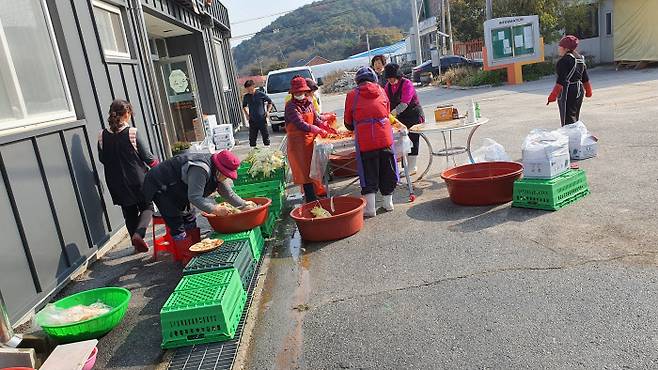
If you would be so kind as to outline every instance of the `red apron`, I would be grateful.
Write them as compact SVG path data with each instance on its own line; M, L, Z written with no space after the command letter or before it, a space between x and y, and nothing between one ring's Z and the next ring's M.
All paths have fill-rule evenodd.
M301 185L309 183L313 183L317 194L321 196L326 194L324 187L319 181L310 178L310 171L314 145L315 134L298 129L294 124L286 124L286 130L288 138L287 153L288 159L293 177L293 183L297 185ZM310 125L314 125L314 112L304 112L302 116L303 121Z

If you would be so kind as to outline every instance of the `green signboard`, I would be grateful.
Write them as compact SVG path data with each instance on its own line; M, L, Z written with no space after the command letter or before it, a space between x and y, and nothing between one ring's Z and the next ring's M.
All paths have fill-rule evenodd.
M534 30L532 24L517 25L519 26L496 28L491 30L491 36L494 60L526 55L530 55L534 53Z
M514 55L519 56L533 54L534 52L534 30L532 24L525 24L512 27L512 32L514 36Z
M512 30L509 26L504 28L491 29L493 53L493 58L496 59L508 58L513 56L512 39Z

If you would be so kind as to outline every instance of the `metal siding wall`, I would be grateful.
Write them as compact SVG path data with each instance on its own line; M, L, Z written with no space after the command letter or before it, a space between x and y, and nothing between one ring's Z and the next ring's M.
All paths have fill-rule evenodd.
M155 147L151 143L151 136L149 130L150 124L145 123L150 121L150 115L145 112L142 106L140 96L134 74L133 65L125 64L121 66L121 74L126 93L126 98L130 101L133 106L134 111L133 118L134 124L138 131L138 135L144 142L148 144L150 151L154 152Z
M66 156L59 133L49 135L37 138L37 143L43 164L45 173L50 190L53 195L53 203L59 222L63 238L65 242L65 252L74 266L81 264L93 251L86 234L85 227L78 205L73 182L70 174Z
M49 202L33 145L31 140L28 140L2 146L2 153L7 174L23 226L25 234L37 272L39 282L43 290L53 289L66 273L70 265L64 253L58 236L58 232L50 209Z
M5 277L12 277L0 279L0 290L6 303L11 322L17 320L21 314L29 310L32 304L33 297L37 295L37 291L33 281L25 251L12 210L7 188L4 181L0 181L0 225L3 225L3 237L0 246L0 270Z
M102 200L97 189L96 181L93 170L91 166L91 161L87 145L87 138L83 129L79 128L70 130L64 132L64 136L76 182L80 192L93 243L98 246L102 244L110 238L110 228L108 227ZM111 205L111 201L108 194L106 201L110 209L116 208Z

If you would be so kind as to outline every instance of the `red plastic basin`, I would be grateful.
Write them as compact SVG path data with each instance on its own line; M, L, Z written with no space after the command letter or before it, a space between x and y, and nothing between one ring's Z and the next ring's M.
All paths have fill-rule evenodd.
M342 239L355 234L362 229L364 223L364 219L363 211L365 207L365 200L361 198L344 196L333 198L335 212L332 212L333 216L328 218L314 218L310 211L319 204L325 209L331 212L331 199L325 199L308 203L291 211L290 215L295 221L300 232L302 239L308 241L328 241Z
M469 164L448 169L442 172L441 176L446 183L451 200L455 203L461 205L474 206L499 204L510 202L513 196L513 182L522 176L523 168L522 164L515 162L482 162L484 163Z
M272 202L270 198L248 198L244 200L250 200L261 207L239 213L225 216L206 216L211 227L216 231L223 234L232 233L236 233L250 230L263 224L267 220L269 208Z

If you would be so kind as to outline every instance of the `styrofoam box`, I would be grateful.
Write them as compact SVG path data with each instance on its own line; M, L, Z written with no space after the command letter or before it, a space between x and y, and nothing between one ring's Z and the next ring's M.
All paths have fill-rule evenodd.
M596 157L598 150L598 140L595 136L591 136L584 139L580 143L576 141L570 141L569 145L571 154L571 159L581 160Z
M231 149L235 146L235 142L227 142L225 143L220 143L215 145L215 150L218 151L224 150Z
M213 133L215 134L232 133L233 131L233 126L229 124L220 124L222 125L217 125L214 129Z
M232 137L231 139L223 140L215 140L213 141L216 146L228 145L233 146L235 145L235 141Z
M217 142L230 141L234 140L232 133L225 133L221 134L215 134L213 137L213 141Z
M570 169L570 160L569 153L567 152L544 159L538 160L540 159L523 160L523 165L524 169L523 176L526 178L549 179L558 176L566 171Z

